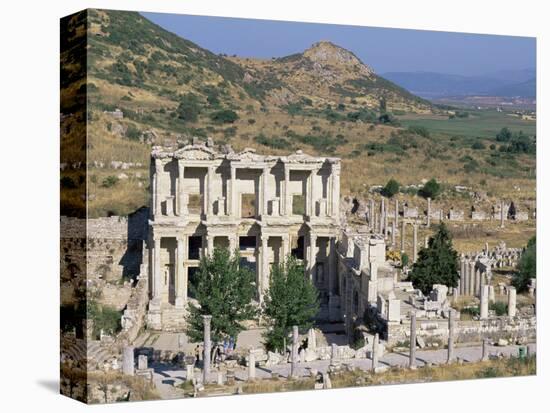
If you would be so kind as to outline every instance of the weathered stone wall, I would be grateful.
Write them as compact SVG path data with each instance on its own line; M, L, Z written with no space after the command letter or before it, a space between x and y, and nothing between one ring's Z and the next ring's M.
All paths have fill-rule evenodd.
M92 282L94 288L101 292L100 302L118 309L123 309L129 298L132 287L130 280L135 279L140 272L140 266L143 261L143 255L144 245L147 238L147 228L148 208L142 208L127 217L120 217L116 216L86 220L75 218L61 217L61 254L60 258L61 278L61 296L63 305L74 302L76 289L84 282ZM83 237L87 233L87 240Z
M534 339L536 336L536 316L530 317L520 317L516 318L502 317L497 317L484 320L456 321L455 325L456 343L462 343L480 342L486 337L492 340L496 340L504 338L509 340L519 338ZM438 320L417 320L417 337L422 337L426 342L435 341L445 343L448 338L448 320L444 319ZM410 323L407 319L400 323L388 323L388 345L394 345L408 341L410 333Z

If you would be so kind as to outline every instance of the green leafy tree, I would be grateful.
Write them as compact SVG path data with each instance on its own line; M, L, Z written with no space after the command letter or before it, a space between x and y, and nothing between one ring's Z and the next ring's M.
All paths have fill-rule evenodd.
M210 115L211 120L217 123L233 123L239 118L237 114L237 113L232 110L221 110L215 112Z
M268 320L269 328L264 335L267 347L272 350L277 349L284 349L286 345L286 339L294 324L303 330L312 327L313 318L319 310L318 291L309 278L304 275L304 268L294 257L289 256L284 264L275 265L272 269L269 288L264 302L263 311Z
M519 291L524 291L528 288L529 282L531 278L536 278L536 237L532 237L529 241L523 254L517 265L517 270L515 274L514 273L513 284Z
M394 178L390 179L382 190L381 193L384 197L390 198L397 194L398 193L400 188L400 185Z
M418 192L421 197L435 199L441 192L441 185L434 179L436 178L433 178L427 182L426 183Z
M513 135L509 128L505 127L504 127L497 133L496 137L496 141L501 142L507 142L511 140Z
M215 248L211 256L202 257L197 274L196 298L199 305L190 304L189 308L187 333L192 341L203 341L203 315L212 315L211 335L214 342L232 338L236 341L238 334L244 329L242 321L253 319L256 315L256 310L251 301L255 294L254 277L253 273L247 268L240 266L240 257L237 251L231 255L228 249L221 248Z
M432 289L433 284L443 284L449 287L457 287L459 278L458 269L458 255L452 245L452 239L450 233L443 223L439 225L435 235L429 239L428 247L420 250L418 256L417 262L413 264L409 279L413 284L414 287L420 289L424 294L428 294Z
M189 122L193 122L197 121L201 109L199 100L197 96L191 93L182 96L180 102L176 111L178 118L184 121Z

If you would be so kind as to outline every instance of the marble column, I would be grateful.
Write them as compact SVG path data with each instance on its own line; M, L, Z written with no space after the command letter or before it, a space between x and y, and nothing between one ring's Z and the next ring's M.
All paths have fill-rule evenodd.
M488 297L488 286L484 286L484 287L481 292L480 297L480 319L484 320L488 318L488 306L489 302Z
M517 312L516 305L516 288L514 287L508 287L508 317L515 317Z
M252 347L251 349L250 347L248 354L248 380L254 380L256 377L256 365L255 354Z
M471 260L469 264L469 295L473 296L476 294L475 289L475 261Z
M486 338L484 338L482 342L482 356L481 361L485 361L488 360L488 339Z
M372 357L372 365L371 367L373 372L375 372L377 367L378 367L378 361L379 357L378 356L379 339L379 335L377 332L374 336L373 344Z
M384 235L384 237L386 236L385 217L385 199L383 196L381 199L380 210L380 214L379 218L380 220L379 225L380 229L380 233Z
M208 256L212 257L213 256L214 248L214 236L210 234L208 234L206 235L207 243L207 252Z
M406 226L406 222L403 218L401 228L401 253L404 253L405 251L405 240Z
M230 176L228 200L228 216L235 218L237 213L236 208L236 200L235 202L236 192L235 188L236 182L236 167L232 165L230 167Z
M263 297L265 292L269 286L269 268L268 245L268 241L269 237L266 235L261 235L261 272L260 277L261 281L260 282L260 301L263 302Z
M395 247L396 242L396 238L397 224L395 218L392 222L392 228L391 245L393 247Z
M448 335L449 333L448 340L448 346L447 363L452 363L454 360L454 329L455 317L454 312L451 308L448 313L448 318L449 316L448 323Z
M480 271L477 267L474 272L474 295L475 295L479 297L481 293L481 278Z
M340 169L341 171L340 163L332 163L332 174L331 172L332 180L332 212L331 210L332 215L335 219L339 219L340 195Z
M290 235L287 234L282 236L282 262L286 263L287 260L290 254Z
M298 326L293 326L292 331L292 341L291 364L291 372L290 376L295 379L298 375L297 369L298 357L298 347L299 335Z
M410 322L410 346L409 363L409 367L412 369L416 368L416 314L414 311L411 313Z
M161 215L161 180L160 175L162 171L162 163L161 159L156 158L154 163L155 165L153 179L153 197L154 203L153 201L154 208L153 213L156 217L156 215Z
M202 315L203 321L204 348L203 357L203 384L207 384L210 372L211 354L211 323L212 315Z
M505 213L504 212L504 201L501 201L500 218L500 227L503 228L504 228Z
M134 376L135 363L134 360L134 347L132 346L125 346L123 349L123 355L122 367L122 371L124 375Z
M460 295L466 295L464 294L465 282L465 262L464 258L461 258L460 263Z
M334 286L335 275L337 271L336 248L336 241L335 237L330 237L329 242L329 259L328 282L328 288L329 294L333 293L335 289Z
M289 167L285 163L284 168L284 190L283 194L284 216L288 216L292 215L292 206L290 201L289 192L290 171Z
M431 199L429 196L427 199L427 215L426 226L429 227L430 227L431 223Z
M310 239L309 246L309 254L308 265L310 281L311 279L313 282L313 278L315 270L316 263L317 249L317 235L311 232L310 231L309 238Z
M373 198L369 199L369 226L371 230L375 232L376 227L375 212L375 203Z
M238 236L233 234L228 236L229 242L229 248L231 255L234 255L237 249L238 243Z
M268 214L268 183L269 169L266 165L263 169L262 178L262 209L261 215L263 216L267 216Z
M417 259L417 255L418 242L417 238L418 234L418 226L415 221L415 223L413 225L413 263L416 263Z
M184 239L179 237L177 238L176 259L176 267L175 271L176 275L175 282L176 295L175 304L176 308L183 308L186 297L183 290L184 284L183 277L184 279L184 251L185 253Z
M397 198L395 199L395 203L394 218L396 228L398 226L399 216L399 202Z
M178 161L178 166L177 197L177 210L178 216L185 216L188 214L187 207L187 202L184 189L184 172L185 168L183 162L180 158Z
M207 216L211 216L213 211L213 188L214 170L214 166L209 166L208 168L207 179L207 185L206 208L206 212Z
M161 284L160 261L161 237L155 236L153 242L153 248L152 279L152 283L153 300L155 304L160 306L161 298Z

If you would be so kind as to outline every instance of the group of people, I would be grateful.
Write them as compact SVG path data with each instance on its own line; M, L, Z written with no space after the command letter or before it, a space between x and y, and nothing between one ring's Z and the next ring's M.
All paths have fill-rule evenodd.
M234 351L236 346L236 342L231 338L228 340L224 340L223 342L213 346L211 352L210 356L213 364L217 366L228 358ZM195 360L195 364L198 364L201 358L204 349L198 343L194 350Z

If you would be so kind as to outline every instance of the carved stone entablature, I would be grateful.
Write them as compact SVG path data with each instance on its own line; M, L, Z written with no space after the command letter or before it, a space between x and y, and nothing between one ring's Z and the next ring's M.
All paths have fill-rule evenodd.
M231 153L227 155L227 159L231 161L252 162L264 162L268 160L266 156L257 154L255 149L251 148L246 148L240 152L236 153Z
M285 157L281 157L281 160L286 163L295 163L316 164L321 163L325 161L326 158L316 157L306 154L301 150L297 150L294 154L289 155Z

